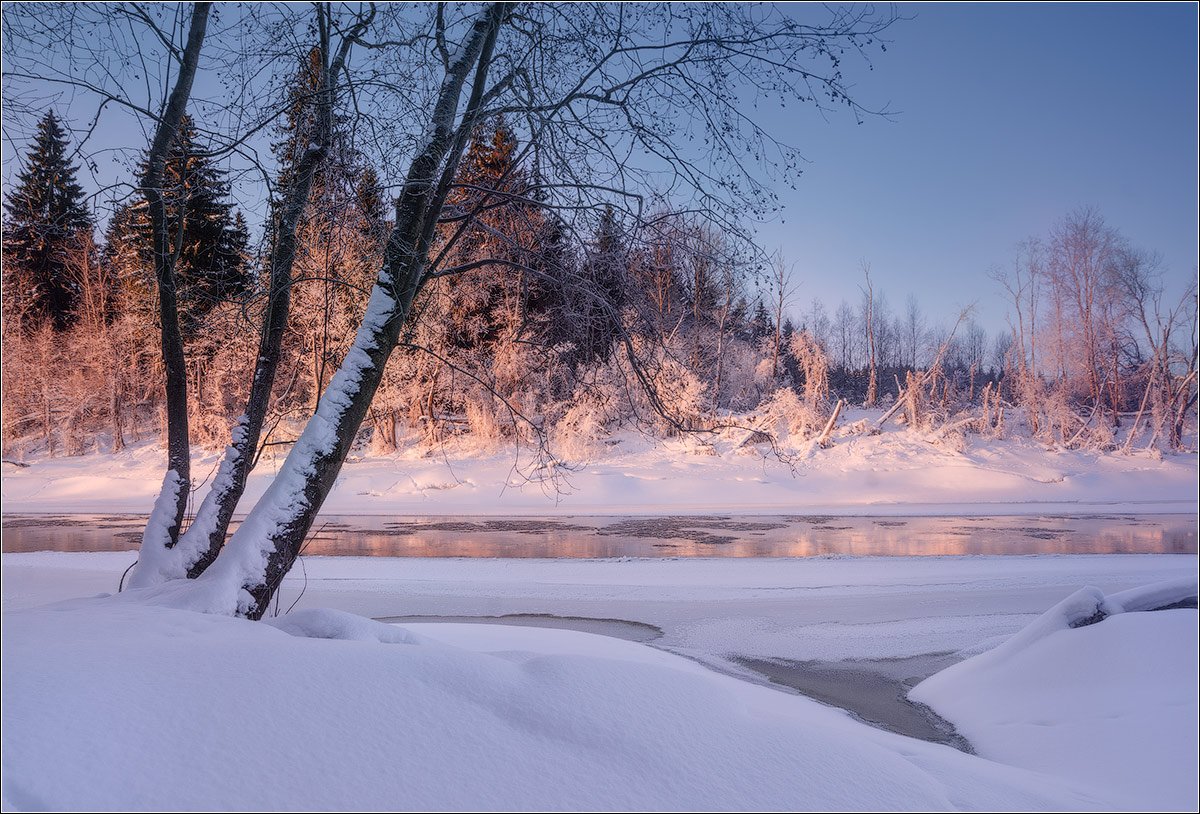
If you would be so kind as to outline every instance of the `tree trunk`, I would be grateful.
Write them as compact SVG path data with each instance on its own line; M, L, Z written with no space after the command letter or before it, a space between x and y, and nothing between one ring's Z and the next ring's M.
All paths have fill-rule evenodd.
M231 442L220 465L212 487L188 530L180 541L178 561L173 571L162 575L167 578L197 578L216 559L224 543L233 514L243 493L248 476L253 467L279 364L283 337L288 324L293 267L297 250L296 230L309 199L317 168L331 147L333 132L332 110L336 100L336 82L355 37L359 35L370 19L361 19L355 29L346 36L336 54L330 60L329 25L325 10L318 6L318 15L322 70L316 125L311 142L297 163L290 187L285 191L270 261L270 289L247 407L231 432Z
M507 11L502 4L494 4L477 18L457 58L450 64L433 112L431 135L412 163L397 204L395 224L386 247L384 265L351 348L320 399L318 408L289 454L274 481L201 580L219 588L212 610L237 613L255 619L262 617L283 578L295 560L315 518L335 482L381 380L387 362L425 278L427 257L441 207L465 143L477 120L482 90L500 24ZM466 79L474 65L476 74L469 103L458 128L453 127Z
M147 158L147 168L142 180L142 187L148 203L156 277L159 294L159 311L161 330L161 351L165 371L168 456L168 466L161 490L144 532L139 558L140 565L131 579L131 585L137 584L138 573L148 576L156 573L163 554L177 543L189 496L190 458L188 427L186 363L179 325L175 270L179 246L172 248L162 187L168 153L177 133L189 99L207 26L210 3L196 3L193 7L187 41L179 66L179 72L162 116L158 122ZM181 223L178 238L183 239Z
M878 394L877 367L875 342L873 285L869 275L870 267L864 267L864 273L866 280L867 305L866 314L866 334L869 356L869 372L868 385L864 407L872 408L876 405Z
M290 308L290 291L296 251L296 229L308 202L317 168L329 151L332 137L332 107L335 101L335 87L331 78L339 75L354 40L370 22L371 16L361 18L330 60L328 12L318 6L318 23L322 69L317 105L317 120L310 144L295 167L292 182L285 193L271 253L270 291L245 413L237 420L215 479L194 520L170 556L164 557L154 570L138 579L138 586L150 582L200 576L218 556L256 458L256 452L270 402Z

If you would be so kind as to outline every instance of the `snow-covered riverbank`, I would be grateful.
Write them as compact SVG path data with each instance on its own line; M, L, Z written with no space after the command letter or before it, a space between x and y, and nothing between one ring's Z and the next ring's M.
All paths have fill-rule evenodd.
M347 462L323 510L325 514L517 515L709 513L803 513L877 515L991 515L1053 513L1176 513L1196 510L1197 456L1106 453L1052 449L1028 439L990 439L968 435L960 445L890 425L878 436L849 431L855 422L878 418L878 411L853 411L832 448L823 450L809 443L784 462L769 455L766 447L738 446L747 433L729 431L707 444L697 437L656 442L631 432L615 436L606 447L556 470L559 484L526 480L531 458L504 446L489 453L464 440L433 451L415 448L387 457L353 457ZM4 463L3 498L6 512L148 512L161 482L165 455L155 444L143 443L118 454L30 460L25 467ZM245 512L262 493L282 460L268 453L251 477L241 508ZM195 479L202 482L217 465L216 453L198 453L192 467Z
M149 605L136 594L86 599L113 592L137 552L5 554L2 559L4 627L4 808L821 809L1090 809L1195 806L1195 610L1134 614L1044 640L1009 666L1019 686L986 669L948 695L927 687L923 699L979 742L981 757L874 729L835 709L770 686L747 666L755 660L830 666L929 656L965 668L1085 585L1108 593L1197 574L1195 554L760 558L474 559L304 557L280 591L281 625L256 624ZM695 514L990 515L1189 512L1196 509L1196 458L1055 451L1018 440L955 449L894 430L879 436L843 435L834 448L798 455L792 467L728 443L710 448L684 441L654 444L635 436L567 476L567 493L549 493L514 476L512 454L449 449L442 458L408 454L348 462L325 510L331 514ZM145 512L161 475L161 449L146 444L116 456L53 459L3 467L5 512ZM1155 754L1155 771L1090 772L1064 753L1106 748L1102 765L1125 765ZM1011 719L980 714L988 686L1004 687ZM267 459L252 479L243 508L264 489L276 463ZM1088 684L1091 702L1070 704L1072 682ZM425 619L482 618L499 624L429 624ZM1140 670L1104 669L1129 657L1133 641ZM634 633L642 644L580 631ZM393 619L386 627L361 617Z
M982 640L1008 636L1084 584L1110 592L1196 573L1196 555L1064 555L1056 556L821 558L790 559L728 558L564 560L560 559L480 559L304 557L281 587L280 608L333 608L375 618L413 616L501 616L509 614L549 614L566 617L615 618L651 624L663 631L655 645L707 661L727 655L824 661L901 657L971 648ZM13 610L70 598L115 592L122 573L137 557L131 552L7 554L3 555L4 609Z
M1195 610L1138 614L1139 659L1159 667L1137 675L1117 669L1099 677L1130 699L1138 721L1157 720L1172 764L1150 776L1126 776L1106 785L1083 782L1057 762L992 761L876 730L814 701L706 670L696 660L728 668L731 654L831 661L951 651L963 656L993 647L1084 584L1112 591L1196 574L1192 555L738 560L441 560L313 557L288 581L283 608L304 589L297 611L276 627L146 605L131 595L38 608L43 602L112 590L132 552L4 555L4 795L6 808L158 808L707 809L1126 809L1141 799L1192 806L1183 796L1195 786ZM341 610L374 616L543 614L630 619L661 629L653 647L572 631L489 625L375 624L340 614ZM1130 709L1102 715L1075 705L1053 722L1069 747L1101 726L1106 750L1138 750L1137 740L1121 738ZM1069 634L1070 665L1117 659L1129 632L1107 621ZM1143 780L1159 784L1154 798L1144 797ZM1036 685L1021 697L1037 701Z

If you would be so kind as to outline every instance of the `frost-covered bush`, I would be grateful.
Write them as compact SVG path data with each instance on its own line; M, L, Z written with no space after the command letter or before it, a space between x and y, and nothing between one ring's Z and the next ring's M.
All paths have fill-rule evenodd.
M748 342L734 341L729 344L723 360L722 369L721 406L739 412L754 408L761 400L763 391L758 385L757 370L762 354Z
M782 443L790 442L794 444L812 437L821 430L827 418L825 411L813 408L790 387L779 387L761 404L758 412L763 418L766 430Z
M822 345L806 330L802 330L792 335L790 342L790 350L798 365L802 379L800 386L804 401L809 410L818 411L828 404L830 392L828 359Z
M639 426L663 437L676 436L680 430L707 429L710 400L709 384L681 361L672 348L649 342L639 337L634 337L632 343L637 366L623 355L616 357L622 379L626 385L633 421Z
M513 436L513 423L508 416L502 415L505 411L495 398L477 390L465 402L464 409L466 420L466 425L469 430L473 444L484 450L492 450L507 436Z
M570 460L586 460L596 453L602 440L616 431L629 413L630 399L626 389L626 383L619 364L612 362L595 366L578 383L571 397L554 424L552 439L556 452Z

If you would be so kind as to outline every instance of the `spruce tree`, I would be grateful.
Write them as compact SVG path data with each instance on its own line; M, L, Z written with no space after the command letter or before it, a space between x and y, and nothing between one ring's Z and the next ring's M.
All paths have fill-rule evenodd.
M529 277L509 264L528 265L532 259L533 223L538 213L527 202L513 198L526 192L527 182L523 171L515 165L517 141L502 119L489 127L481 127L475 132L456 174L455 186L447 197L443 236L456 239L444 265L451 266L490 260L500 261L446 278L445 286L453 311L445 327L448 345L463 350L486 350L501 339L505 328L522 330L531 292ZM467 229L459 235L459 220L477 214Z
M7 214L3 228L5 296L17 309L30 315L36 323L50 322L56 330L64 330L75 322L79 288L68 269L68 254L84 245L80 238L90 233L94 223L84 203L84 192L76 180L76 170L67 157L68 138L54 113L49 111L40 122L25 167L18 175L14 190L4 205Z
M626 241L612 207L606 206L601 216L594 242L584 264L582 275L587 288L582 297L582 319L576 344L581 361L607 360L614 342L621 331L621 311L626 301L628 282L626 278Z
M752 316L746 326L747 340L757 344L762 343L775 329L770 315L762 300L758 299L755 303Z
M171 244L179 247L179 257L175 269L179 287L181 327L185 339L194 338L206 315L220 302L236 298L249 289L251 281L247 257L249 237L245 222L229 202L229 185L222 170L214 165L198 135L192 119L185 115L168 155L164 176L164 197L167 209ZM109 260L123 267L139 269L140 281L129 280L126 273L126 291L152 292L154 274L151 235L146 201L139 200L115 213L107 234L107 253Z
M385 239L388 227L387 210L383 189L378 175L374 168L368 166L360 174L355 189L357 207L362 219L361 230L365 236L382 244Z

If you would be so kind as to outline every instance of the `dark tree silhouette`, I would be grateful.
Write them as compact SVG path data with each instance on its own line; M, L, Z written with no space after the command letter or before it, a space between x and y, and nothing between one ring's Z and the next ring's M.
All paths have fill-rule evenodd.
M57 117L51 110L41 119L24 167L17 175L17 182L4 204L6 214L3 231L5 297L10 301L9 313L27 314L33 326L48 321L60 332L75 322L79 288L68 268L68 254L81 248L81 237L90 237L94 223L87 209L83 190L76 180L77 167L73 166L67 154L68 139Z

